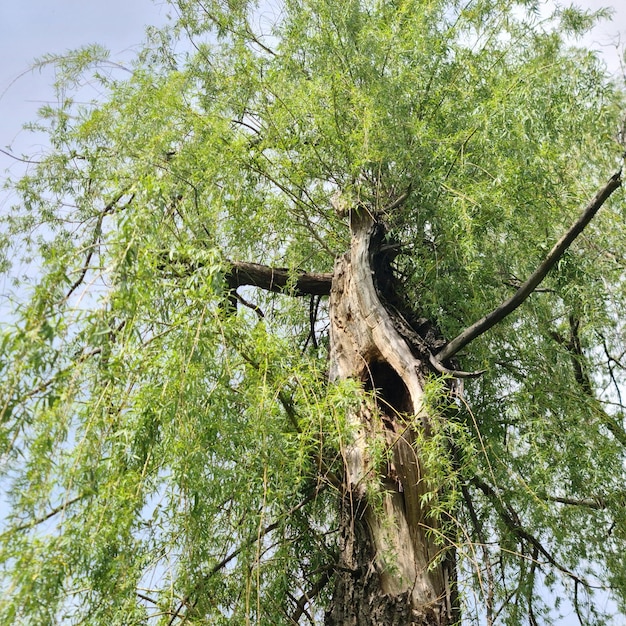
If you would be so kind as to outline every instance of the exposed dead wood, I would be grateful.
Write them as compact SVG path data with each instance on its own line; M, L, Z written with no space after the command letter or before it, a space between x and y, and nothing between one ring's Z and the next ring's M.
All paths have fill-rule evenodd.
M453 623L456 613L454 558L451 550L435 564L442 553L442 545L436 541L437 523L429 514L425 496L429 487L415 442L417 430L428 433L429 418L423 405L423 387L429 361L418 354L398 329L405 323L384 305L375 284L377 248L380 244L380 227L366 211L351 215L352 239L350 252L336 262L330 299L331 335L330 380L350 378L361 380L365 389L376 391L377 406L365 400L349 417L354 429L354 439L344 450L345 477L340 512L341 537L340 561L335 574L335 589L332 605L326 616L326 626L383 624L393 626L441 626ZM375 441L384 442L391 451L385 467L376 466L370 445ZM372 507L369 499L373 491L380 493L378 507Z

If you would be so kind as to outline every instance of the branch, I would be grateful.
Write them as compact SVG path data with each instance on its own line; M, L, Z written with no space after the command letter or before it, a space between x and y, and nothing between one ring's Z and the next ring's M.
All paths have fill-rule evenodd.
M606 500L602 497L592 498L578 499L565 497L547 496L547 499L553 502L561 504L582 507L589 508L595 510L603 510L607 508Z
M203 584L225 567L243 551L248 547L260 541L267 535L280 526L281 522L295 513L317 497L320 492L324 487L313 489L302 501L290 509L276 521L261 529L249 537L234 550L211 568L194 587L192 594L196 593ZM167 626L172 626L184 607L189 604L191 597L191 593L182 599L178 606L171 616ZM194 601L192 606L196 605L197 601Z
M600 402L593 390L590 377L584 368L584 356L579 335L579 320L570 313L569 319L570 327L570 340L566 343L562 337L556 333L551 333L552 337L559 343L564 346L570 355L574 370L575 379L578 384L585 395L593 401L593 408L598 412L601 422L611 433L619 443L626 447L626 432L621 424L616 420L605 410L601 407ZM609 366L610 377L613 379L619 394L619 386L615 380L611 367ZM601 335L605 351L608 355L606 343Z
M296 296L315 295L329 295L332 281L332 273L315 273L299 272L295 274L295 282L293 272L285 268L274 268L260 264L234 261L229 263L231 267L226 276L230 288L235 288L246 285L253 286L274 292L280 293L284 292L286 287L291 288L286 291Z
M458 370L450 369L446 367L429 351L429 361L435 370L441 374L461 379L464 378L475 378L479 377L487 371L486 369L469 372Z
M158 606L158 601L138 591L136 591L136 596L141 599L145 601L153 604L157 606Z
M281 293L299 297L311 295L328 296L331 289L333 273L325 273L296 271L285 268L277 268L261 264L225 259L225 279L230 290L234 290L243 286L252 286L276 293ZM162 271L177 265L183 267L183 273L176 273L177 276L191 274L204 266L202 262L183 257L176 257L172 259L170 255L162 254L158 269ZM239 299L238 293L234 298ZM249 306L246 302L241 303Z
M489 499L494 506L494 509L509 530L520 540L525 541L535 549L556 569L574 581L578 581L586 587L591 588L592 586L585 580L559 563L555 558L540 542L536 537L531 534L524 528L518 515L512 508L503 501L500 495L496 492L494 488L475 476L469 481L475 486Z
M551 337L560 345L564 347L570 358L574 372L575 380L585 393L587 395L595 399L590 378L584 367L585 359L580 339L579 326L580 328L580 319L571 313L568 317L570 329L570 335L569 340L565 340L558 332L554 331L550 332Z
M63 503L52 509L47 513L39 517L9 529L0 535L0 538L5 537L7 535L29 529L41 524L62 512L64 512L71 506L84 498L88 494L81 494Z
M301 616L306 610L307 605L319 594L330 580L331 576L332 568L328 567L322 575L309 591L304 593L296 602L296 609L290 617L291 623L297 625Z
M62 301L67 301L74 292L82 283L86 275L96 246L101 235L103 222L105 216L110 214L117 210L117 204L128 191L125 189L116 195L112 201L99 213L93 233L92 239L90 244L87 248L88 252L82 268L81 268L79 276L69 289ZM135 194L132 194L127 206L133 201Z
M42 161L30 160L31 159L21 158L16 156L10 152L6 150L2 149L0 149L0 153L1 153L17 161L29 164L42 164Z
M621 170L610 178L607 183L594 197L577 220L555 245L544 260L535 271L519 288L514 295L492 311L464 330L444 347L437 355L437 360L443 362L449 359L476 338L486 332L516 309L529 297L574 241L589 223L612 193L622 185Z
M240 303L244 306L252 310L256 314L259 319L264 319L265 315L262 309L258 306L248 301L235 290L233 295L236 302Z
M466 485L461 484L461 492L465 501L471 522L481 547L488 581L488 588L486 592L485 602L486 620L488 626L492 626L494 622L493 610L494 596L494 586L493 573L486 541L484 537L483 528L475 509L468 489ZM480 567L478 562L475 569L480 578Z

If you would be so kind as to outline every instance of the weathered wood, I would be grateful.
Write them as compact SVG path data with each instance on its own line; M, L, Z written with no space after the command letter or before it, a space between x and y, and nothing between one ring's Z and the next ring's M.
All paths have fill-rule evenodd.
M454 559L451 552L433 565L434 560L442 555L442 545L435 540L436 533L429 532L437 523L428 514L423 497L428 488L414 441L417 428L428 434L429 422L423 403L423 386L429 362L418 355L398 329L402 322L383 303L375 285L376 257L381 241L381 227L365 211L351 216L352 240L350 252L336 262L330 298L331 334L330 380L352 378L362 381L365 389L377 390L377 407L365 400L349 417L355 433L353 441L344 450L345 476L340 512L341 528L340 560L335 576L335 588L332 604L326 616L326 625L442 626L453 623L455 614ZM387 467L374 467L370 444L377 439L386 442L391 451ZM379 505L375 508L368 502L373 491L380 492Z

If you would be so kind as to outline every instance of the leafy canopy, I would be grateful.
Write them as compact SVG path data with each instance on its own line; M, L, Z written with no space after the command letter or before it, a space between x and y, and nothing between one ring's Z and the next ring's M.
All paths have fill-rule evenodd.
M624 103L622 89L609 81L597 56L570 43L599 17L564 7L545 19L534 0L291 0L267 5L238 0L176 0L170 27L152 31L130 74L119 78L101 69L106 52L93 46L56 59L59 105L42 107L38 127L47 131L51 150L12 186L21 200L4 222L5 261L20 259L30 277L16 281L17 305L0 335L2 483L9 509L0 543L3 583L1 623L163 624L280 623L306 616L297 601L328 576L337 551L334 475L340 473L346 408L359 397L354 383L327 384L327 321L326 302L242 288L236 310L225 279L232 261L252 261L299 271L329 272L350 243L347 223L332 207L332 199L382 212L394 238L403 245L396 270L417 313L436 322L448 339L503 300L532 271L602 182L619 166L620 146L614 141ZM623 364L625 307L623 199L608 204L530 301L460 355L464 369L488 369L480 379L467 384L462 405L447 411L441 435L423 447L437 485L452 493L442 506L458 537L459 583L467 623L482 623L486 610L504 624L548 622L551 616L574 610L587 623L607 623L593 597L594 586L626 607ZM107 95L86 107L72 97L88 79ZM319 617L331 591L327 584L308 611ZM451 437L459 451L459 463L443 462ZM388 209L408 189L407 202Z

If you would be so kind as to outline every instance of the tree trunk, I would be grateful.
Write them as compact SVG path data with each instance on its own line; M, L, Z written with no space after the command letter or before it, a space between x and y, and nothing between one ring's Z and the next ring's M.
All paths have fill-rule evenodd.
M376 391L376 401L365 401L348 417L354 430L354 438L344 451L344 484L340 507L341 555L336 571L333 599L325 620L327 626L375 625L396 626L443 626L456 622L456 601L454 552L442 545L437 523L429 514L424 495L429 489L415 442L416 428L428 435L429 421L423 406L423 391L428 362L426 341L401 315L383 294L391 279L389 261L384 252L384 228L365 211L351 214L352 241L350 251L336 262L330 298L331 332L331 380L351 378L362 381L365 390ZM373 442L383 442L390 452L383 460L373 457Z

